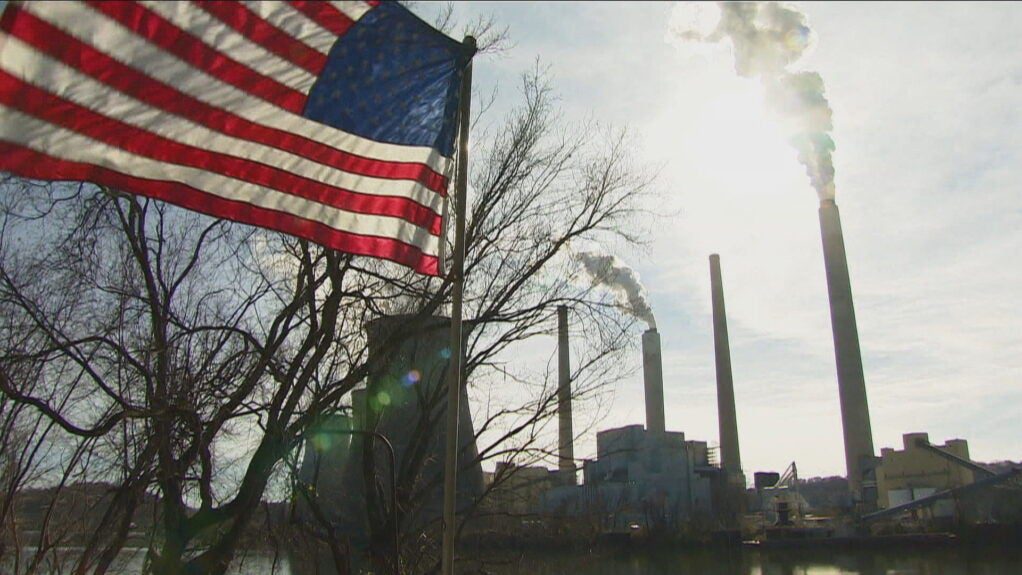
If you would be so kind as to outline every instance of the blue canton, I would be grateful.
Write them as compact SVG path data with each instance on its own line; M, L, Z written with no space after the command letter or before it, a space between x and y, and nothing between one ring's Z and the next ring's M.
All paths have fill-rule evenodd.
M428 146L451 158L453 152L462 72L470 56L462 44L437 31L396 2L385 2L367 13L332 46L327 63L309 94L304 113L305 117L372 140L394 144Z

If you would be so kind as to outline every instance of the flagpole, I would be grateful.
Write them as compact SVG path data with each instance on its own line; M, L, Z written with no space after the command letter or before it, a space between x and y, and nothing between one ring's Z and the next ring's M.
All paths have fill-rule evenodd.
M442 575L454 575L454 560L457 472L457 457L459 449L458 434L460 392L462 388L463 337L462 312L464 277L466 204L467 200L468 148L471 102L472 65L471 58L465 69L461 84L459 122L459 143L457 173L455 192L455 234L453 264L451 271L452 291L450 354L448 381L444 491L442 565ZM465 36L464 45L471 56L476 50L475 37Z

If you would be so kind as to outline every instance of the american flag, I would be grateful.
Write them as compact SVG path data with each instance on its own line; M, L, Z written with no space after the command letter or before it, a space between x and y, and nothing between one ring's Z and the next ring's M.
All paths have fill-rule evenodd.
M28 2L9 3L0 19L0 170L35 179L90 181L216 216L293 234L341 251L389 259L427 274L439 274L444 204L452 171L460 79L469 57L463 45L440 33L401 6L390 2L216 2Z

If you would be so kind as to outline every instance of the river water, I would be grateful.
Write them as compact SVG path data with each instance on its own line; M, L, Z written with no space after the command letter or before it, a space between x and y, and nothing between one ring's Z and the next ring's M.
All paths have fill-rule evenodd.
M493 565L488 571L495 573L527 573L539 575L569 574L576 575L876 575L1022 575L1022 551L999 550L995 552L956 548L890 551L764 551L740 549L688 550L675 552L635 553L525 557L504 566Z
M650 552L546 553L506 554L464 559L459 562L459 573L485 575L506 575L519 573L533 575L879 575L1022 575L1022 541L1012 549L977 549L961 547L934 549L835 551L763 551L743 549L687 550ZM263 553L248 553L233 565L232 575L322 575L334 572L327 557L318 562L318 567L297 568L297 562ZM133 575L141 572L144 552L125 551L118 562L116 575ZM46 572L56 575L69 572L71 563L53 564ZM4 560L0 565L0 573L13 573L12 565ZM72 559L74 550L67 548L65 558Z

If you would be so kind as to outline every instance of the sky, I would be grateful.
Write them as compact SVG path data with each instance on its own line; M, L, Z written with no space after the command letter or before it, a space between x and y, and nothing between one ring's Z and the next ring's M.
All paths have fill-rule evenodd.
M816 34L814 47L792 69L820 72L834 116L836 202L841 210L876 449L901 446L901 434L924 430L935 443L965 437L976 460L1022 459L1022 310L1016 297L1022 290L1022 63L1022 6L1009 3L798 3ZM670 3L455 3L455 15L464 22L482 13L508 28L514 47L500 56L477 59L474 75L479 94L498 86L501 94L491 113L498 114L513 102L517 78L538 60L549 67L566 118L592 117L634 130L639 159L662 167L653 209L659 212L645 248L618 254L640 273L655 311L663 345L667 428L716 444L717 440L708 255L721 255L744 471L781 470L795 460L803 477L845 474L833 348L815 192L757 82L736 76L728 44L712 48L675 42L668 29L677 5ZM641 372L617 384L612 405L600 416L599 429L644 422ZM595 438L584 437L575 448L577 456L592 457ZM424 2L413 8L428 19L439 7Z

